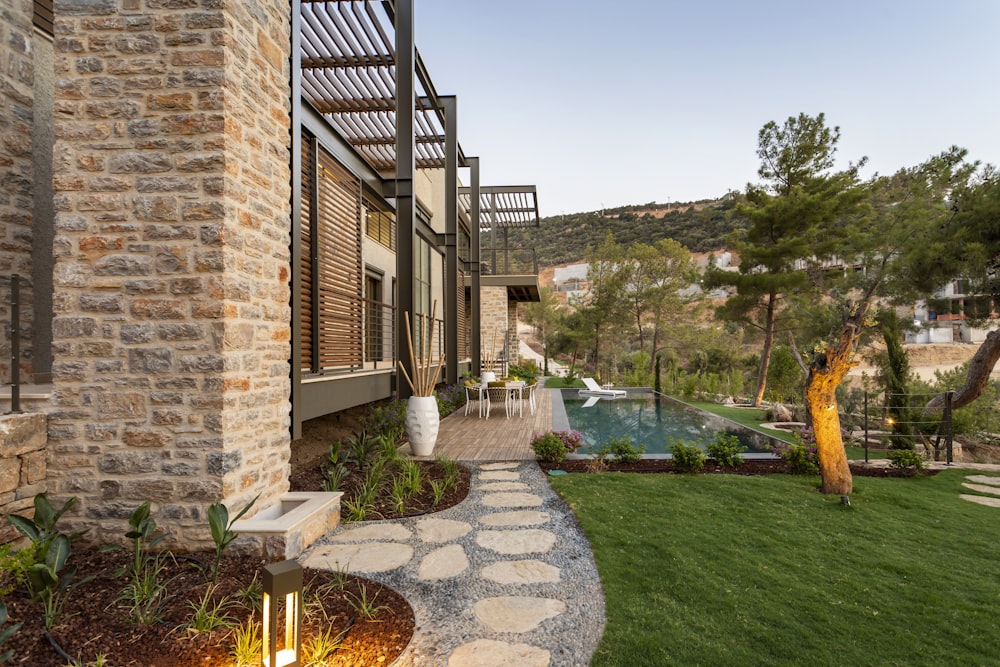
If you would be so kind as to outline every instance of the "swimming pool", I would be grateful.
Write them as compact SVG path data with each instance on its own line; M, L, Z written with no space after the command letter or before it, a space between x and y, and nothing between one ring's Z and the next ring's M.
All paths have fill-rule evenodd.
M582 434L585 445L581 453L586 454L590 447L599 447L615 437L630 436L634 446L644 446L646 454L654 457L666 455L675 440L682 440L687 444L699 444L703 449L721 433L735 434L747 448L744 457L773 457L771 450L775 441L771 437L666 396L656 394L648 389L629 390L627 398L588 400L574 389L561 389L552 397L553 429L558 430L576 430Z

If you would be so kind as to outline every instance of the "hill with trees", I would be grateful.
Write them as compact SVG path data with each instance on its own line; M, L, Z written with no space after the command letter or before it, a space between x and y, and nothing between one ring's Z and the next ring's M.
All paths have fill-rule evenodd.
M583 261L589 248L595 248L602 243L609 230L617 242L627 247L637 242L651 245L661 240L672 239L694 252L708 252L725 247L729 234L742 222L733 214L737 198L727 196L720 199L683 203L660 204L653 202L594 211L546 217L541 219L539 228L511 231L511 245L535 247L540 267L549 267L570 262Z

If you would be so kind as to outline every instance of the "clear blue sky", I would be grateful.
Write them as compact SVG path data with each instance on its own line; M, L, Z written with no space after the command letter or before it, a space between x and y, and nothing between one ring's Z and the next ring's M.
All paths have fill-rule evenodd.
M686 201L715 197L757 181L757 132L766 122L804 113L825 112L828 124L840 126L842 134L838 155L842 165L868 155L867 176L914 165L954 144L968 148L973 159L1000 164L1000 0L755 0L415 0L416 43L439 93L458 95L459 137L466 154L481 156L483 185L536 184L542 216L653 201Z

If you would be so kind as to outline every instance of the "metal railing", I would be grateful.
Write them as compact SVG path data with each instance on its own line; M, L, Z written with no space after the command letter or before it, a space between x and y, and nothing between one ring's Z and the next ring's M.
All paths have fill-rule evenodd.
M515 247L503 247L489 248L483 247L480 254L481 264L481 275L538 275L538 264L534 248Z

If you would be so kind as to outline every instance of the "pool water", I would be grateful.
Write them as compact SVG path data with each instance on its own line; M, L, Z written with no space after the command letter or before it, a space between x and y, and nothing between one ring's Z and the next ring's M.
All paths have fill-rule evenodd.
M561 389L553 398L553 426L555 430L575 430L581 433L585 444L581 452L586 454L591 447L597 448L614 438L630 436L634 447L645 446L645 454L666 455L677 439L688 445L697 444L703 449L722 432L738 436L748 455L771 455L772 439L768 436L671 398L647 390L629 391L626 398L590 400L573 389Z

